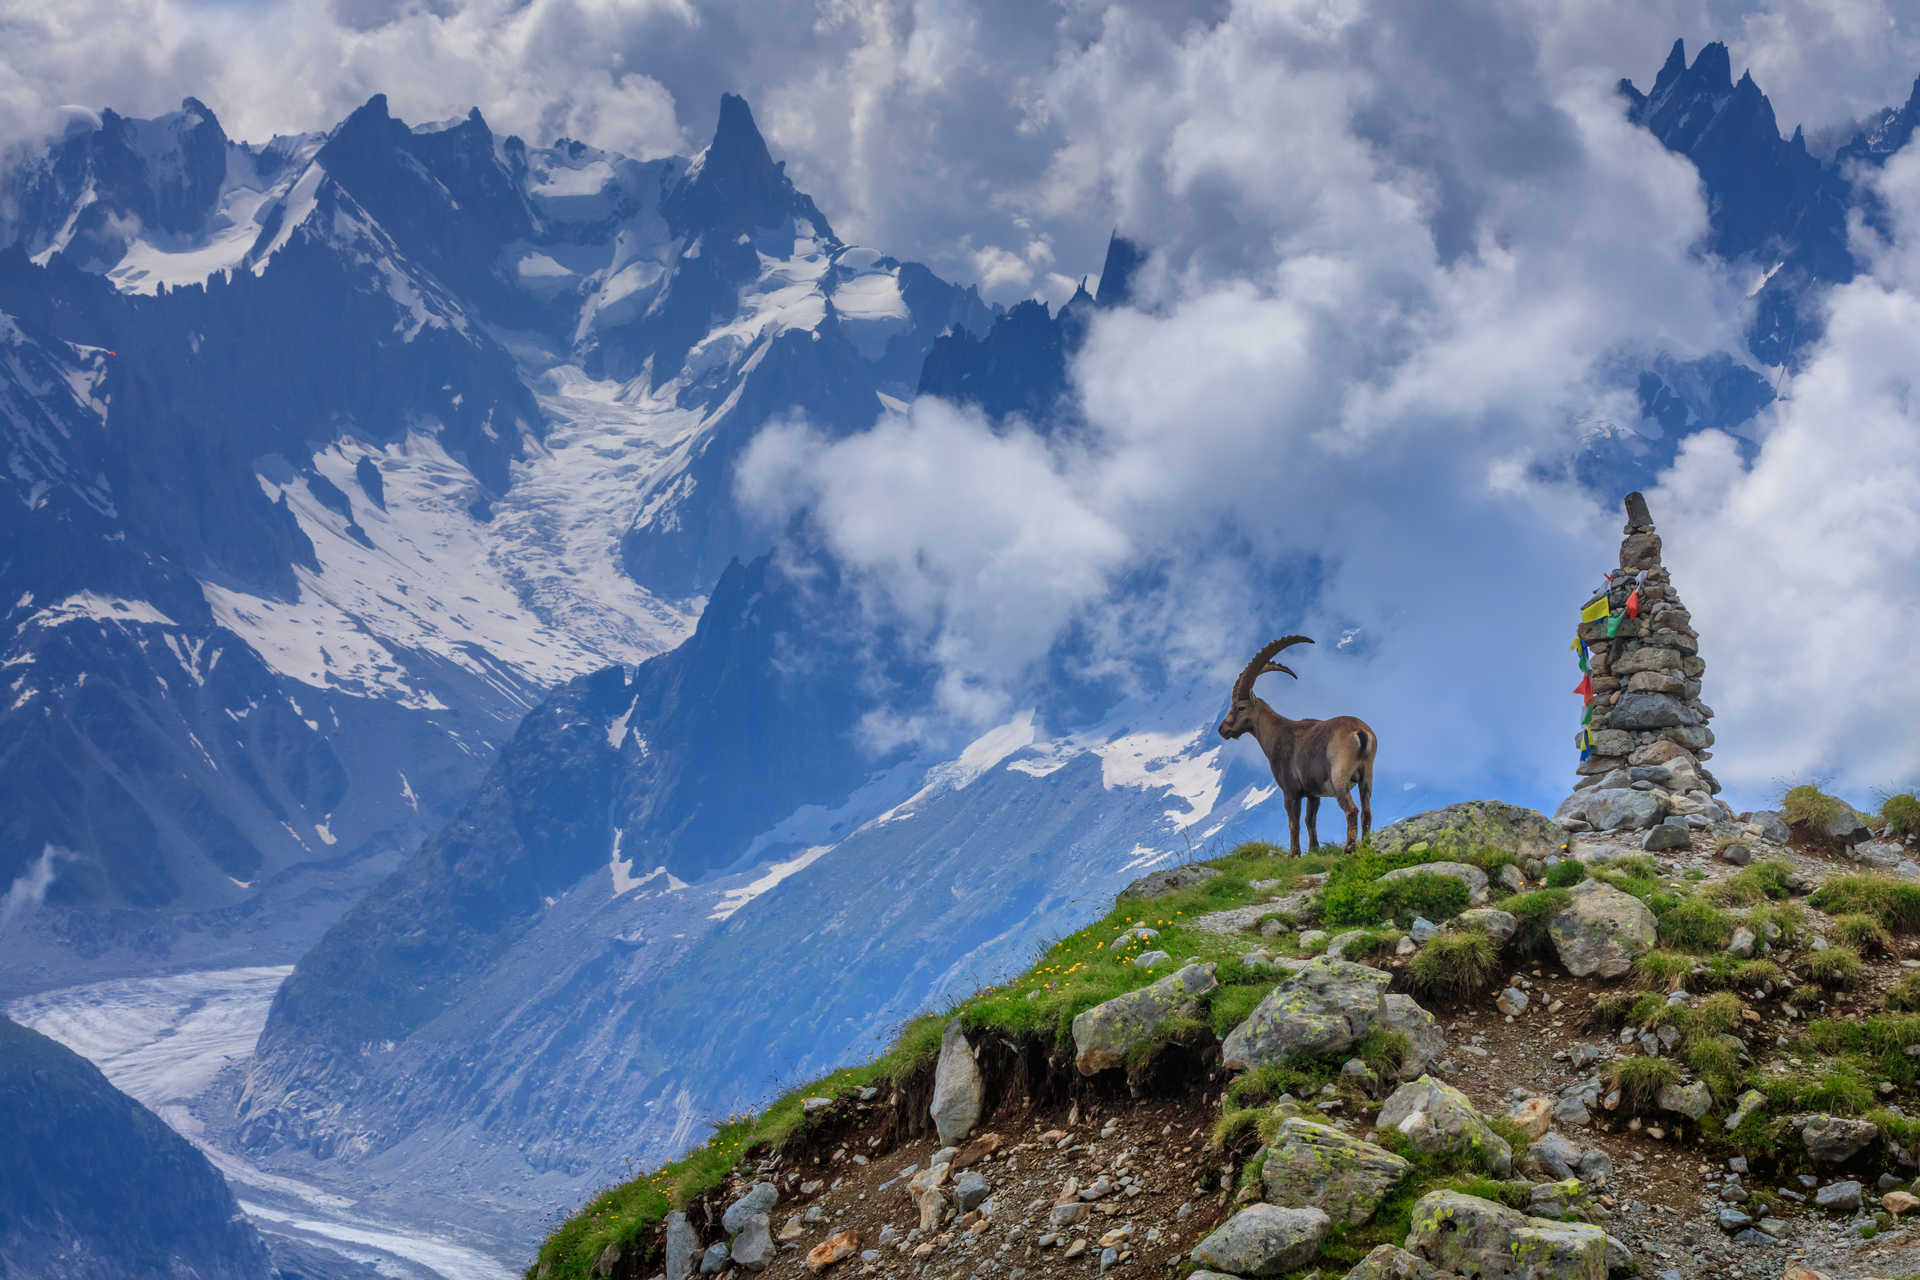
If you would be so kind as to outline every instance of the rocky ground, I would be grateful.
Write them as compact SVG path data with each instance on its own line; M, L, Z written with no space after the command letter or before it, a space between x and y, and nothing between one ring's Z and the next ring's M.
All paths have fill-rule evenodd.
M1386 933L1316 928L1326 874L1251 880L1252 899L1157 930L1135 924L1111 941L1161 978L1074 1016L1070 1057L1056 1045L1046 1087L984 1087L979 1077L1034 1047L984 1046L993 1030L950 1023L932 1080L811 1100L803 1137L751 1160L667 1222L655 1249L602 1252L596 1275L749 1276L1073 1277L1105 1274L1373 1277L1785 1277L1860 1280L1920 1275L1920 1202L1904 1112L1920 1107L1911 1075L1864 1082L1873 1096L1822 1109L1767 1102L1775 1079L1819 1079L1807 1025L1886 1014L1889 990L1920 963L1920 933L1889 932L1850 983L1819 985L1802 975L1853 926L1814 905L1828 881L1872 869L1893 884L1913 868L1902 842L1788 829L1770 814L1692 831L1690 844L1648 855L1643 834L1566 834L1540 823L1506 864L1481 868L1426 853L1419 820L1400 834L1401 861L1464 883L1470 905L1576 878L1568 860L1593 871L1554 906L1550 943L1523 954L1514 940L1485 989L1453 1002L1411 999L1422 954L1436 938L1483 930L1503 944L1522 924L1496 905ZM1748 866L1770 865L1778 899L1728 910L1726 948L1689 945L1674 976L1644 971L1672 949L1675 903L1707 903ZM1275 984L1227 1035L1199 1031L1194 1016L1223 998L1222 978L1268 969ZM1722 1015L1740 1056L1737 1077L1706 1070L1682 1036ZM1204 867L1143 886L1143 900L1206 883ZM1650 1061L1660 1065L1643 1099L1625 1081ZM1237 970L1197 940L1244 950ZM1336 1071L1302 1075L1298 1063L1341 1061ZM1770 978L1732 963L1776 959ZM1301 1093L1248 1090L1257 1078ZM1400 1061L1378 1060L1384 1031Z

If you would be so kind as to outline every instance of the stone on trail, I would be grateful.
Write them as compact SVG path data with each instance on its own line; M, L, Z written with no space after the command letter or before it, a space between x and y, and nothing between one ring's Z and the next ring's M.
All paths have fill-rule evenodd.
M1315 1257L1332 1228L1329 1215L1317 1209L1256 1204L1243 1209L1199 1243L1191 1252L1191 1260L1203 1267L1214 1268L1236 1276L1259 1277L1276 1276L1306 1265Z
M1388 973L1349 961L1319 958L1274 988L1242 1023L1229 1033L1222 1045L1222 1065L1233 1071L1280 1063L1301 1054L1324 1055L1340 1053L1360 1043L1380 1021L1385 1011Z
M1410 1172L1410 1162L1382 1148L1323 1124L1292 1117L1285 1120L1274 1142L1267 1149L1261 1176L1267 1201L1287 1207L1318 1208L1335 1222L1356 1226L1370 1219L1379 1205Z
M1552 1103L1548 1098L1535 1096L1517 1102L1510 1108L1506 1118L1519 1126L1531 1142L1536 1142L1544 1137L1552 1122Z
M1619 977L1627 973L1635 959L1652 949L1655 941L1655 918L1651 910L1638 899L1599 880L1590 879L1572 887L1570 906L1551 917L1548 930L1562 964L1573 977Z
M930 1113L942 1144L952 1144L967 1136L979 1119L984 1099L984 1083L971 1046L967 1040L960 1020L957 1016L949 1022L944 1030L937 1064Z
M1643 841L1643 849L1650 852L1662 852L1688 848L1690 844L1690 833L1687 827L1670 821L1664 821L1649 828Z
M1081 1075L1090 1076L1107 1069L1125 1065L1130 1055L1164 1040L1172 1023L1199 1013L1201 998L1217 986L1214 963L1190 963L1175 973L1077 1014L1071 1025L1076 1054L1076 1066Z
M1800 1131L1809 1159L1820 1165L1833 1165L1841 1163L1857 1154L1874 1141L1879 1131L1874 1121L1819 1114L1809 1118Z
M1384 883L1424 875L1441 876L1457 880L1467 889L1470 906L1484 905L1488 898L1488 880L1485 872L1476 866L1452 861L1434 861L1389 871L1378 877L1378 883Z
M1751 852L1746 844L1736 841L1728 844L1719 850L1719 856L1723 861L1736 866L1745 866L1751 862Z
M1815 1195L1815 1203L1825 1209L1849 1212L1861 1208L1863 1185L1856 1180L1846 1180L1822 1186Z
M1712 1097L1710 1089L1704 1082L1697 1081L1684 1085L1664 1085L1656 1093L1656 1102L1664 1110L1685 1116L1693 1120L1700 1120L1711 1109Z
M1172 958L1168 952L1156 949L1142 953L1133 959L1132 963L1135 967L1150 969L1170 963Z
M775 1246L772 1239L769 1216L763 1213L749 1218L730 1242L730 1257L733 1264L750 1271L763 1270L774 1255Z
M1726 950L1727 954L1735 958L1742 959L1751 958L1758 940L1752 929L1745 926L1739 926L1734 931Z
M699 1265L699 1272L704 1275L716 1274L725 1270L730 1262L730 1250L726 1241L718 1241L706 1248Z
M1753 825L1758 827L1763 838L1771 842L1784 845L1791 841L1791 828L1782 814L1777 811L1755 811L1750 820Z
M1397 1129L1422 1154L1462 1156L1477 1155L1485 1168L1496 1177L1505 1177L1511 1169L1511 1148L1506 1141L1494 1132L1461 1091L1427 1075L1399 1087L1387 1100L1374 1122L1375 1129Z
M1441 1267L1483 1280L1604 1280L1608 1274L1608 1238L1597 1226L1532 1217L1495 1202L1452 1191L1435 1191L1421 1198L1414 1206L1406 1249Z
M805 1265L808 1271L817 1274L860 1251L861 1236L858 1230L849 1228L833 1235L809 1251L805 1259Z

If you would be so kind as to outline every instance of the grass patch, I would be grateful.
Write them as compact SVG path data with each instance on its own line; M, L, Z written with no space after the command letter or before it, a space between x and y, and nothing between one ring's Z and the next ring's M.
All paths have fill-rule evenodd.
M1809 980L1828 990L1850 989L1858 985L1862 971L1862 962L1858 953L1849 947L1836 945L1824 951L1811 952L1800 960L1801 973Z
M1698 953L1722 951L1731 939L1734 926L1733 917L1700 897L1689 897L1680 900L1658 918L1656 932L1660 942L1671 948Z
M1546 884L1554 888L1570 888L1587 878L1587 870L1578 860L1570 858L1560 861L1547 871Z
M1883 924L1875 916L1857 912L1834 917L1833 932L1835 940L1857 952L1865 953L1892 954L1894 940Z
M1619 1091L1622 1109L1629 1114L1650 1111L1655 1105L1655 1098L1662 1088L1678 1084L1681 1076L1680 1068L1669 1059L1645 1056L1637 1056L1618 1060L1609 1067L1605 1079L1609 1091Z
M1823 834L1830 823L1841 815L1843 802L1837 798L1826 794L1813 785L1800 785L1788 790L1782 797L1781 812L1789 824L1815 830Z
M1699 963L1697 957L1655 948L1634 961L1632 973L1635 979L1646 987L1668 992L1685 983Z
M1747 912L1747 923L1758 940L1790 947L1797 945L1805 934L1808 919L1806 911L1798 903L1785 902L1760 904ZM1769 925L1773 930L1773 936L1769 937Z
M1409 966L1409 978L1417 993L1435 1000L1453 1002L1466 999L1491 989L1501 973L1500 955L1490 937L1475 929L1440 934L1428 941L1414 956Z
M1920 799L1909 792L1888 796L1881 806L1880 819L1890 834L1898 836L1913 836L1920 833Z
M1690 1035L1682 1046L1682 1056L1701 1079L1706 1082L1715 1099L1723 1103L1731 1102L1746 1085L1749 1073L1743 1070L1741 1058L1742 1043L1734 1036L1716 1033Z
M1904 1012L1920 1012L1920 973L1907 973L1897 980L1887 991L1884 998L1885 1007L1890 1010Z
M1545 954L1551 946L1549 927L1551 918L1568 907L1572 900L1570 892L1564 889L1544 888L1512 895L1497 904L1498 908L1516 916L1517 928L1508 945L1519 957Z
M1892 933L1920 932L1920 886L1891 876L1872 874L1849 874L1830 879L1808 898L1813 906L1834 915L1864 914L1873 917Z
M1341 957L1351 961L1361 962L1390 955L1395 951L1401 934L1396 928L1364 928L1352 931L1355 935L1342 944Z
M1466 886L1454 877L1425 873L1382 882L1379 878L1384 873L1430 860L1426 855L1382 854L1363 851L1333 868L1322 895L1323 918L1329 927L1362 926L1393 922L1406 926L1417 915L1439 923L1467 907L1469 896Z
M1696 1021L1703 1027L1715 1032L1724 1033L1729 1032L1739 1024L1747 1008L1746 1003L1733 993L1722 991L1706 997L1694 1011Z
M1724 905L1746 906L1768 900L1780 900L1789 897L1788 881L1793 872L1789 865L1776 859L1748 865L1709 889L1714 900Z

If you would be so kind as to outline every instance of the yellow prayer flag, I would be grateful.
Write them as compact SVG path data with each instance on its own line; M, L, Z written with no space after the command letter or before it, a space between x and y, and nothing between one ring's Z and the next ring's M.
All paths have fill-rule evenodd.
M1594 622L1605 619L1609 613L1609 605L1607 596L1602 596L1583 608L1580 617L1582 623Z

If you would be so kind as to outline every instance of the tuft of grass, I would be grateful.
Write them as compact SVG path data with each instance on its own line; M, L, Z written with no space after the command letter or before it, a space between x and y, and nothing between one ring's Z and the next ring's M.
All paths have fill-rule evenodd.
M1839 815L1841 801L1822 792L1813 785L1804 784L1790 789L1782 796L1781 811L1790 825L1819 830L1824 830L1828 824Z
M1617 1090L1621 1098L1621 1108L1628 1113L1638 1113L1650 1110L1660 1089L1680 1083L1681 1069L1670 1059L1645 1056L1635 1056L1615 1061L1605 1074L1608 1090Z
M1828 990L1849 989L1859 984L1862 971L1862 962L1858 953L1849 947L1837 945L1823 951L1809 952L1800 962L1801 973L1809 980Z
M1342 947L1342 956L1347 960L1362 962L1391 954L1395 951L1401 934L1396 928L1365 928L1357 931L1358 936L1348 940Z
M1834 915L1861 914L1872 916L1893 933L1920 932L1920 886L1891 876L1874 874L1849 874L1830 879L1808 898L1813 906Z
M1738 995L1726 990L1709 996L1702 1000L1694 1011L1696 1021L1703 1027L1715 1032L1726 1033L1738 1025L1747 1007Z
M1759 1086L1772 1106L1779 1109L1806 1109L1844 1115L1860 1114L1874 1106L1875 1093L1871 1083L1855 1064L1842 1062L1828 1064L1822 1069L1765 1079Z
M1551 946L1549 927L1551 918L1572 903L1571 894L1566 889L1545 888L1512 895L1497 903L1499 908L1515 916L1518 923L1516 932L1509 942L1509 947L1516 955L1526 957L1545 953Z
M1799 904L1790 902L1758 904L1747 912L1747 923L1759 940L1768 941L1767 928L1771 924L1778 930L1777 943L1787 948L1796 945L1804 935L1807 924L1807 913Z
M1920 973L1907 973L1897 980L1887 991L1884 998L1885 1007L1890 1010L1902 1012L1920 1012Z
M1833 931L1836 939L1845 946L1862 953L1892 954L1893 942L1891 935L1877 918L1865 913L1856 912L1836 916L1833 922Z
M1411 983L1419 994L1441 1001L1460 1001L1489 990L1498 979L1501 968L1498 950L1488 936L1478 931L1469 930L1441 934L1428 941L1412 959L1409 969Z
M1730 1103L1746 1085L1748 1074L1741 1069L1741 1042L1733 1036L1714 1033L1700 1033L1688 1036L1681 1050L1682 1056L1699 1077L1706 1082L1716 1100Z
M1711 887L1714 899L1724 905L1747 906L1766 900L1782 900L1791 895L1787 883L1793 871L1789 865L1776 859L1749 865Z
M1734 926L1733 918L1701 897L1689 897L1680 900L1658 917L1656 932L1661 943L1676 949L1698 953L1722 951L1731 939Z
M1208 1018L1209 1023L1216 1035L1223 1037L1250 1015L1274 984L1238 984L1216 988L1212 995Z
M1576 859L1566 858L1555 865L1547 872L1546 882L1549 887L1560 888L1570 888L1587 878L1587 868Z
M1655 948L1635 961L1632 970L1634 978L1648 988L1666 992L1685 982L1699 964L1696 957Z
M1898 836L1909 836L1920 835L1920 799L1910 792L1888 796L1881 806L1880 819L1890 834Z
M1616 1030L1627 1024L1630 1013L1638 997L1633 993L1621 991L1611 991L1597 997L1590 1015L1590 1026L1596 1030Z
M1423 873L1383 882L1377 877L1400 867L1416 865L1431 858L1424 855L1362 853L1335 865L1321 896L1323 916L1328 928L1363 926L1393 922L1405 926L1417 915L1439 923L1459 913L1468 906L1469 896L1465 885L1453 877Z

